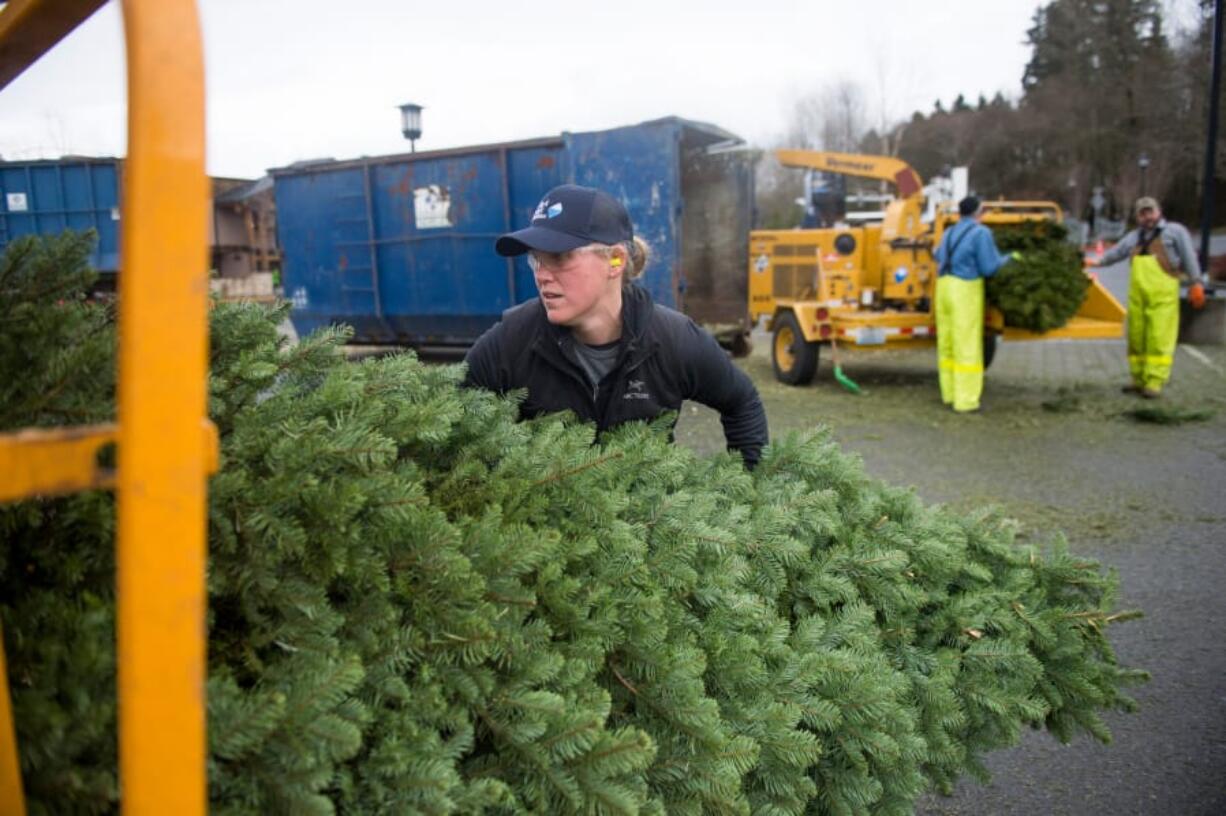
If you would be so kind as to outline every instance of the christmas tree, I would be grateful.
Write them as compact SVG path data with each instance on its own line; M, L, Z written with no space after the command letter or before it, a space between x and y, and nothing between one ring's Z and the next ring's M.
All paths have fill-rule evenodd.
M625 426L601 438L566 415L518 423L515 401L459 387L459 367L424 366L411 354L347 363L338 329L289 345L275 330L285 311L220 304L212 312L210 412L222 436L222 468L209 484L209 778L211 809L219 813L905 813L930 785L948 790L965 772L983 777L982 754L1015 742L1023 726L1044 727L1064 741L1083 731L1106 741L1101 713L1134 705L1122 690L1144 674L1118 666L1104 629L1131 613L1112 613L1116 579L1055 541L1048 552L1017 545L1012 523L992 513L958 515L870 478L822 432L779 440L750 475L732 454L703 459L668 443L668 424ZM0 506L0 605L24 778L33 813L101 813L117 809L113 620L113 502L105 493ZM114 334L109 310L81 298L89 241L72 235L51 242L17 241L0 264L0 361L5 370L4 428L107 418L113 413Z
M1064 326L1081 306L1090 282L1082 267L1081 253L1067 240L1068 230L1061 224L1044 220L997 227L993 231L998 248L1005 253L1017 252L1021 256L1008 263L987 280L986 298L988 303L1001 309L1006 325L1042 332Z

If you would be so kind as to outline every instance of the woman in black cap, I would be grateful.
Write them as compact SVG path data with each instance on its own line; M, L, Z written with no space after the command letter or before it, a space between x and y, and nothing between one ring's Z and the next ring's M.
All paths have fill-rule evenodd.
M650 255L646 243L634 235L628 214L620 202L599 190L565 184L550 191L540 202L528 227L499 237L494 248L503 257L527 254L540 297L505 311L501 321L482 335L468 352L466 384L504 393L518 389L528 390L520 412L524 418L568 409L603 431L628 421L652 419L679 408L687 398L709 406L720 412L728 447L740 452L747 466L754 467L768 436L766 417L756 389L711 336L683 314L654 303L645 289L632 284L642 273Z

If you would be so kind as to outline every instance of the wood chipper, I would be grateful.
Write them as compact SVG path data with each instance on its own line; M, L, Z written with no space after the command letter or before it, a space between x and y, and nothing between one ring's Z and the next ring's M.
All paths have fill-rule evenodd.
M777 379L796 386L810 382L815 374L822 345L844 343L860 348L935 341L934 293L938 267L932 254L945 231L960 219L953 201L932 202L926 218L924 189L918 174L903 161L890 157L796 150L777 150L776 157L785 166L886 181L896 185L898 196L889 202L880 222L796 230L755 230L750 233L748 284L751 322L765 316L772 334L772 360ZM1085 299L1075 316L1065 326L1041 334L1005 326L1001 312L989 307L985 316L984 366L991 364L999 336L1018 340L1068 338L1087 339L1121 338L1125 308L1092 276ZM985 201L983 224L999 226L1037 220L1063 220L1059 205L1042 201Z

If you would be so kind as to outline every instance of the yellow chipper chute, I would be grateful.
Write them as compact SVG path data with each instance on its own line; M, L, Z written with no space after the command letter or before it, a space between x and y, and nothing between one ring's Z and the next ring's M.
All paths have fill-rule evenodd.
M127 58L128 146L123 185L119 325L118 425L26 430L0 435L0 500L9 501L102 488L117 491L117 625L119 741L122 811L128 814L202 815L207 808L205 716L206 506L207 475L217 468L217 432L206 418L207 358L207 181L204 164L205 128L203 60L197 12L193 0L121 0ZM4 87L104 4L103 0L11 0L0 7L0 88ZM6 670L0 654L0 812L8 816L25 812ZM112 442L117 445L117 472L108 472L97 464L97 451Z
M935 341L934 293L937 270L933 252L944 232L960 218L949 204L933 208L931 218L925 219L923 185L915 171L897 158L783 149L775 154L782 165L882 181L894 185L899 195L888 203L879 221L805 229L751 231L749 243L748 293L751 322L765 317L773 334L772 359L776 377L782 382L799 385L810 382L816 373L821 346L884 347ZM989 308L985 321L984 363L990 366L999 336L1009 339L1113 339L1123 337L1124 308L1092 275L1086 297L1076 315L1063 327L1040 334L1004 326L1000 312ZM1038 220L1063 220L1059 205L1043 201L986 202L984 223L991 226ZM836 363L836 380L842 372Z

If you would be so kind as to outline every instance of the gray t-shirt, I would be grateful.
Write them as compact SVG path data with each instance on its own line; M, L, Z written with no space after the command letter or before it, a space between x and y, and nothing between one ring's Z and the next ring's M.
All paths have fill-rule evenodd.
M579 342L574 343L577 358L592 388L596 389L601 381L613 368L616 363L620 353L620 340L610 343L592 346Z

